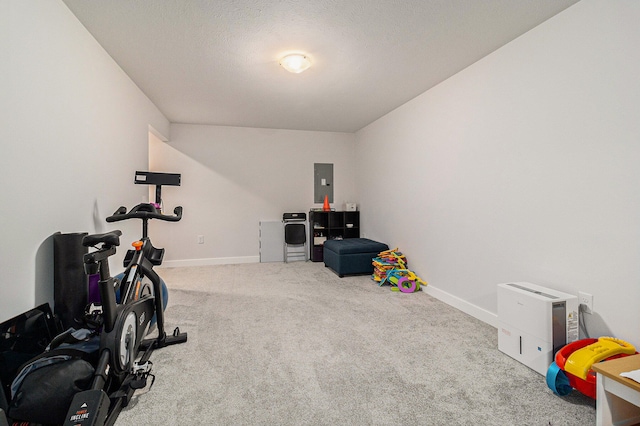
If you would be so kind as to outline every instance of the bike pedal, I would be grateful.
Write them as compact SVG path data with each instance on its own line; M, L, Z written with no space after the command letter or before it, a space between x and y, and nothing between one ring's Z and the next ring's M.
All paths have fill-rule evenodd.
M145 388L147 385L148 377L151 376L151 382L149 386L149 390L153 386L155 379L155 375L148 373L147 374L141 375L135 379L131 380L130 385L131 388L136 390Z
M146 387L147 383L147 378L145 377L141 377L135 379L130 382L130 387L133 389L142 389Z
M146 363L140 364L136 362L133 366L131 372L136 375L140 375L140 376L149 374L152 368L153 364L151 361L147 361Z

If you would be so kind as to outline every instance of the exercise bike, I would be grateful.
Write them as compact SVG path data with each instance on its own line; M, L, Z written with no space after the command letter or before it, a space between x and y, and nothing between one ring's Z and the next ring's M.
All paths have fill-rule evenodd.
M116 253L116 247L120 245L121 230L85 236L82 243L85 247L96 247L95 251L85 254L83 259L85 271L88 275L99 274L99 287L101 299L101 308L89 312L101 326L99 358L90 388L75 395L66 415L65 426L94 426L113 425L122 408L127 406L136 389L147 387L147 378L152 377L150 357L155 349L186 342L188 335L175 328L172 336L167 336L164 327L163 281L152 268L162 263L164 249L154 248L148 236L148 220L179 221L182 216L182 207L176 207L173 215L164 215L152 204L143 203L133 207L128 213L125 207L121 207L111 216L107 218L107 223L130 219L141 219L143 223L143 234L140 240L133 243L134 250L129 250L124 261L126 268L120 281L110 275L108 258ZM154 321L157 329L156 337L144 339Z

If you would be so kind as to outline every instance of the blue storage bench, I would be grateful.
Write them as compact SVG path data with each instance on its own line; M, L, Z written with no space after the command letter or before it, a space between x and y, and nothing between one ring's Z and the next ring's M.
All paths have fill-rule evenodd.
M348 275L358 275L371 274L373 271L372 259L378 256L379 253L389 249L388 245L383 243L364 238L351 238L340 240L328 240L324 242L323 255L325 266L330 268L341 277Z

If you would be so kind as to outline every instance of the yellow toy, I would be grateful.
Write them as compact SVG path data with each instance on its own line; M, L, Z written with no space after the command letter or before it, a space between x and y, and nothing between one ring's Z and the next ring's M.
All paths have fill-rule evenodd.
M564 370L582 379L586 379L587 375L593 364L617 354L635 354L635 347L623 340L611 337L600 337L596 342L575 351L567 358L564 366Z
M405 256L396 248L391 250L387 250L379 253L378 257L374 258L372 263L374 267L372 278L380 287L387 282L392 285L392 290L407 293L412 293L420 290L421 286L427 285L427 283L421 279L414 273L407 268L408 263Z
M407 269L407 264L406 257L396 248L391 250L387 250L379 253L378 257L374 258L372 262L374 267L372 278L373 279L378 282L384 281L386 278L387 271L399 268L402 269Z

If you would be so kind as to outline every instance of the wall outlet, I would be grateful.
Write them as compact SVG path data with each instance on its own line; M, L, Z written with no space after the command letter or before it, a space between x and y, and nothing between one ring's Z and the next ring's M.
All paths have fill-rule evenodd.
M593 295L583 292L579 292L579 304L583 305L582 308L584 313L592 314L593 308Z
M198 244L204 244L204 236L202 235L198 235L197 240Z

